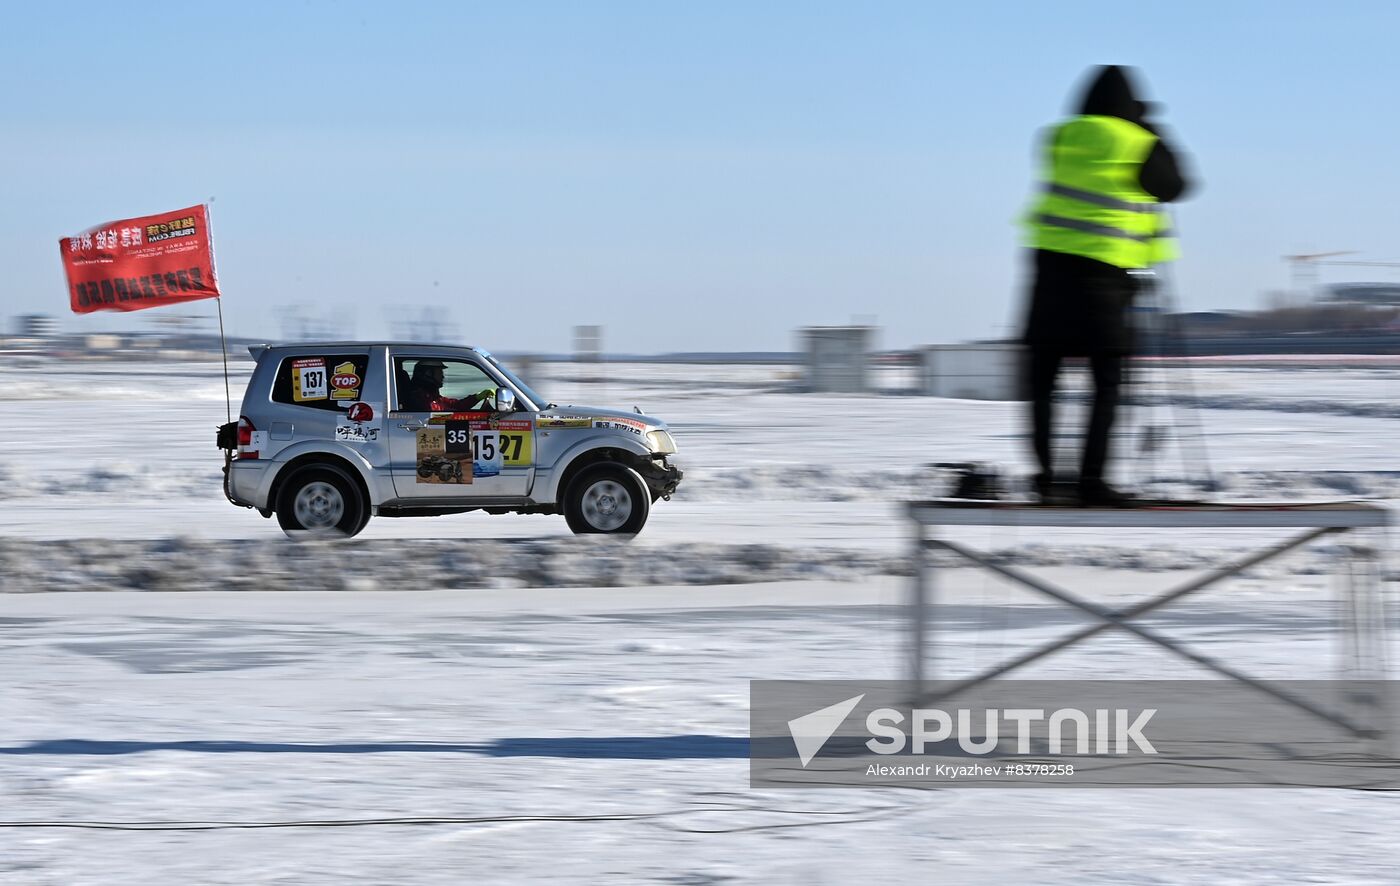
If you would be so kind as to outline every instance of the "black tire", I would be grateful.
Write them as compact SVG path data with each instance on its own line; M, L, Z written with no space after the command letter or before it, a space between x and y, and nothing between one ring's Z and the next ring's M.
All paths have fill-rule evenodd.
M354 531L349 534L351 538L357 535L365 529L372 515L368 502L363 502L362 511L362 515ZM358 483L356 487L358 490Z
M599 534L634 535L642 529L648 519L651 503L651 493L635 472L615 463L605 463L584 468L570 483L565 493L563 509L567 524L575 534Z
M357 483L341 468L323 464L299 469L281 484L275 511L279 524L284 531L294 538L313 537L352 537L362 531L369 519L369 509Z

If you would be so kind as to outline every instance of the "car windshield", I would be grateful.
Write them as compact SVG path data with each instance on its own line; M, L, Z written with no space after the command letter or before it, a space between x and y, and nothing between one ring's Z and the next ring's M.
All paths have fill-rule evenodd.
M533 403L536 408L543 409L547 407L548 402L543 396L533 389L490 353L483 351L477 351L494 366L521 392Z

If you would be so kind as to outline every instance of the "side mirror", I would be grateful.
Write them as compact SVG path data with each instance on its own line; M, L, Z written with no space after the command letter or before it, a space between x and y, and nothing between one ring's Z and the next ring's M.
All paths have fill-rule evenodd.
M514 391L509 388L504 386L500 386L497 391L496 402L496 411L501 412L515 412L516 402Z

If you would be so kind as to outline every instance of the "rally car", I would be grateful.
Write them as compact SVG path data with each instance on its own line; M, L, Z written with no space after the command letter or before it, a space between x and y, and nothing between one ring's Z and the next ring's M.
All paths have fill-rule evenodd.
M683 476L675 461L676 445L664 421L635 412L550 404L484 349L408 343L322 342L249 348L257 363L241 405L239 420L220 427L217 443L225 451L224 492L230 502L277 518L282 528L293 536L356 535L372 517L428 516L482 510L491 513L561 513L575 533L635 534L646 524L652 503L672 495Z

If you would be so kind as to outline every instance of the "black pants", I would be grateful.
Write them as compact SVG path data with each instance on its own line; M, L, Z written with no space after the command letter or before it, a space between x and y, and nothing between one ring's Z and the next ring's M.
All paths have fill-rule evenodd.
M1109 452L1110 436L1119 400L1125 356L1117 353L1099 353L1089 357L1095 390L1092 408L1083 446L1080 475L1080 483L1102 481ZM1057 377L1066 354L1057 349L1031 346L1029 363L1032 412L1033 446L1043 477L1053 476L1054 458L1051 446L1053 417L1052 402Z

